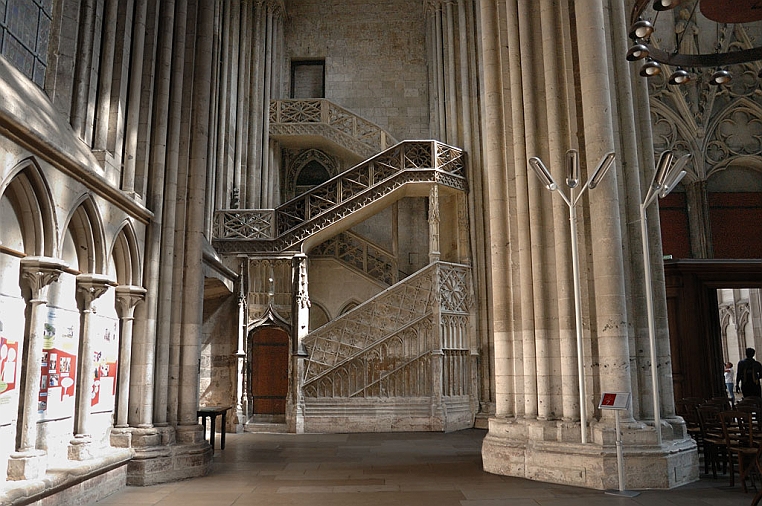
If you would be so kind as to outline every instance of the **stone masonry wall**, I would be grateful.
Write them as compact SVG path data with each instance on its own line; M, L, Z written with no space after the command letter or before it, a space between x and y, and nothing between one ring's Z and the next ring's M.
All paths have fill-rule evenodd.
M429 138L428 87L425 42L425 21L422 2L415 0L392 0L373 2L337 0L293 0L288 2L285 28L286 54L289 59L325 59L325 97L384 128L399 140ZM286 83L285 96L291 85Z

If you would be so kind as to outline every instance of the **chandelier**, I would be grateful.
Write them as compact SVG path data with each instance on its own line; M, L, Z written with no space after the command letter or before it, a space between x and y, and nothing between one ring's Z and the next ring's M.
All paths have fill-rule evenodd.
M675 68L667 81L671 86L689 83L694 77L688 70L702 68L714 69L709 82L713 85L728 84L732 78L728 66L762 60L762 46L743 48L729 43L728 31L736 24L752 23L762 20L762 0L636 0L631 14L629 36L633 42L626 55L628 61L645 60L639 74L648 78L662 73L662 64ZM659 13L673 10L674 26L674 47L659 47L654 38ZM706 34L700 35L699 26L703 27L715 23L715 35L711 45L700 44L699 39L706 40ZM762 69L758 75L762 79Z

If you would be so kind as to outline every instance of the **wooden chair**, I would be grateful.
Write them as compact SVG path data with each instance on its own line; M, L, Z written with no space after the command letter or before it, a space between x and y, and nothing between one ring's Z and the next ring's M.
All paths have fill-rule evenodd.
M704 445L704 454L705 474L708 474L710 464L711 466L713 478L717 479L718 464L722 463L723 472L726 472L728 458L725 438L720 418L721 408L713 404L701 404L697 409L701 431L701 435Z
M746 396L736 402L736 406L743 405L752 405L762 407L762 397L750 396Z
M739 477L743 491L747 492L746 481L747 476L751 478L753 484L753 476L749 473L753 470L759 471L759 460L761 445L759 439L755 439L754 422L752 413L748 411L732 410L719 413L730 463L730 486L734 485L734 456L738 465Z

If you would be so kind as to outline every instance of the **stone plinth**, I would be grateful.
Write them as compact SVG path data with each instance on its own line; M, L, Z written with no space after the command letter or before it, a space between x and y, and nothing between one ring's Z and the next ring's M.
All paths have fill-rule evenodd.
M593 442L584 445L579 443L579 423L492 418L489 423L490 429L483 442L482 455L484 470L491 473L524 478L540 481L604 490L618 488L616 445ZM665 441L661 446L644 442L655 438L653 428L638 424L640 428L632 427L623 431L624 463L627 489L669 489L695 481L699 479L698 455L695 443L690 438ZM610 437L593 437L594 441L616 440L612 429ZM593 433L610 432L599 425L593 428ZM571 439L577 434L577 442Z

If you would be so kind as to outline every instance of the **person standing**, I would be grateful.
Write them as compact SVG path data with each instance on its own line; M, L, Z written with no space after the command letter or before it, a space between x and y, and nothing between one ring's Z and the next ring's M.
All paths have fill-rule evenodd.
M735 401L734 386L734 375L733 364L730 362L726 362L724 370L724 377L726 388L732 403L736 402Z
M739 392L739 385L744 397L751 396L760 397L762 392L760 388L760 378L762 378L762 364L754 359L755 352L755 348L746 348L746 359L740 361L737 368L736 387L736 392Z

